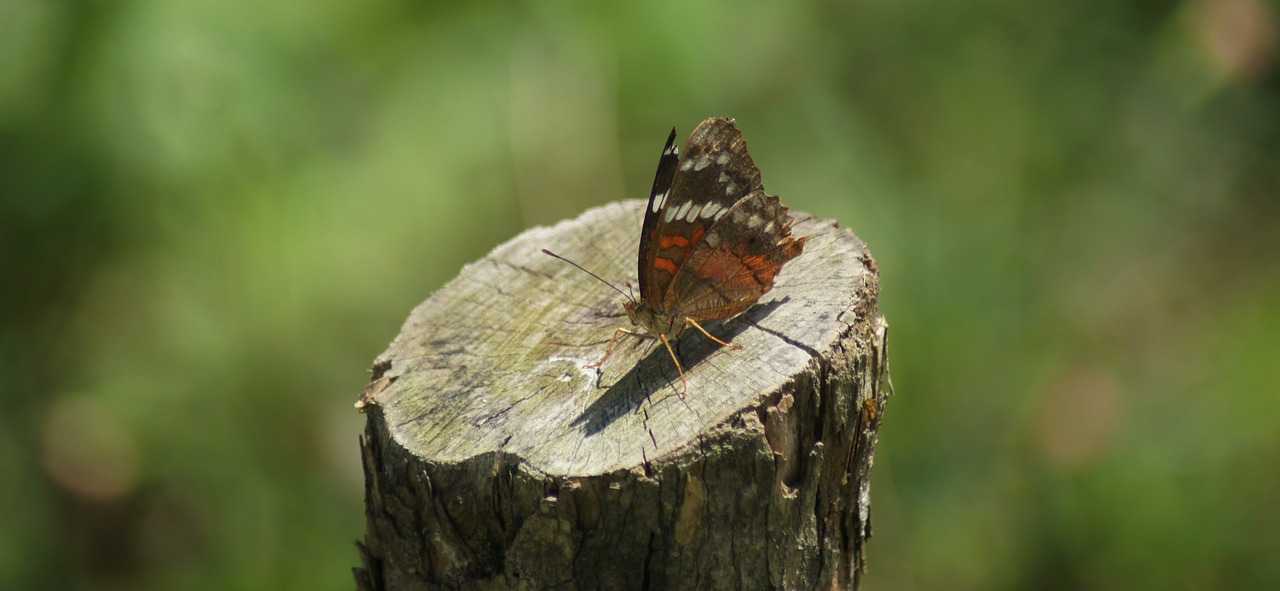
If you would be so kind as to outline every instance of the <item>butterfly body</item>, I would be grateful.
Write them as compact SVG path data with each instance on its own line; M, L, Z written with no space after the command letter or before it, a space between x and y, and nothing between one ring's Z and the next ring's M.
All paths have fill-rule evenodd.
M748 153L745 140L732 119L710 118L701 123L691 135L684 155L679 154L673 129L661 156L643 223L638 256L640 298L623 304L632 323L643 329L643 333L619 328L597 367L607 359L620 332L660 339L669 351L684 382L684 372L670 344L692 326L721 345L732 346L710 335L699 323L734 318L752 307L763 294L771 290L781 266L802 253L806 237L792 237L790 216L777 197L765 194L758 169Z
M650 335L674 340L680 337L688 327L688 323L681 316L657 311L642 303L634 302L625 302L624 308L632 323L641 327Z

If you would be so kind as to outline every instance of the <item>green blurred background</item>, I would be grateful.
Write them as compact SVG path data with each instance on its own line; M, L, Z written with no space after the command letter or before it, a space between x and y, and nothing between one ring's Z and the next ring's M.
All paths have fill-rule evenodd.
M609 200L646 197L659 150L672 124L685 136L704 116L736 116L770 188L794 208L837 219L868 242L880 265L897 394L887 411L874 479L875 530L866 589L1278 589L1280 584L1280 118L1276 2L1269 0L1021 2L558 2L442 4L401 0L312 2L0 0L0 589L350 589L364 523L357 437L364 420L352 407L372 364L412 308L469 262L526 228L567 218Z

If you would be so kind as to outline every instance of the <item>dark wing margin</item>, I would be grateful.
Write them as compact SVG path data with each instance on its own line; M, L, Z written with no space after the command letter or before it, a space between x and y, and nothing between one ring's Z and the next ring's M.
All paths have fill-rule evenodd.
M654 237L653 229L657 224L664 206L667 202L676 173L679 159L679 148L675 143L677 131L673 127L661 155L643 222L638 254L638 274L641 297L641 301L652 301L650 291L654 290L654 260L657 250L651 243Z

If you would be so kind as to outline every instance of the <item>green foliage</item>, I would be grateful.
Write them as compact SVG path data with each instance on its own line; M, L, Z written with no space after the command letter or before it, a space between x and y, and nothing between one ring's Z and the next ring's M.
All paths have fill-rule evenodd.
M9 0L0 9L0 504L0 589L349 589L364 523L357 439L363 419L351 408L366 379L365 370L413 307L470 261L526 227L562 220L604 200L645 197L658 151L671 124L685 134L705 116L736 116L771 189L793 207L837 219L868 241L880 264L897 394L888 409L875 476L870 589L1271 589L1280 587L1280 338L1280 118L1276 5L1262 0L1192 0L1180 3L1049 2L637 3L222 2Z

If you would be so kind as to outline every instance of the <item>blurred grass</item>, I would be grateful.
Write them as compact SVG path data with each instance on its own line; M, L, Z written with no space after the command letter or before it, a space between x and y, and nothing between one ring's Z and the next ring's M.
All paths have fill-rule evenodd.
M6 0L0 10L0 507L0 589L349 589L364 518L356 439L363 420L352 408L367 369L413 306L470 261L531 225L551 223L608 200L645 197L660 144L672 124L684 135L704 116L737 117L770 188L794 208L837 219L867 240L880 263L897 390L880 440L869 589L1274 589L1280 581L1280 256L1280 116L1276 4L1265 0L1049 3L809 2L444 4L402 1L303 3Z

